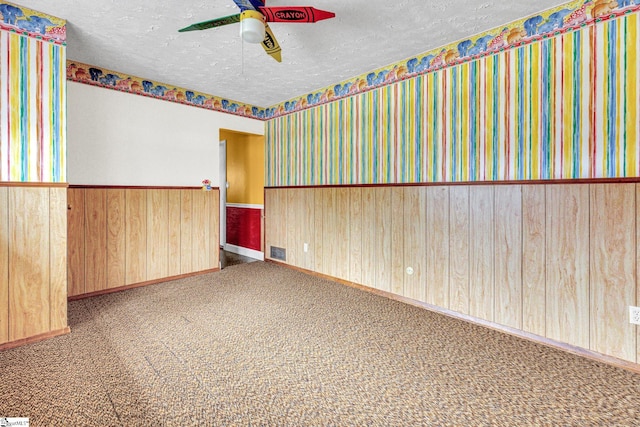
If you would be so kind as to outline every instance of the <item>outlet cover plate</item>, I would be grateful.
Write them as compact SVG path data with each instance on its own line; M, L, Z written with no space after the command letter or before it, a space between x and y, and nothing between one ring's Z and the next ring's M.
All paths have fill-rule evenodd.
M629 306L630 318L630 323L633 324L640 325L640 307Z

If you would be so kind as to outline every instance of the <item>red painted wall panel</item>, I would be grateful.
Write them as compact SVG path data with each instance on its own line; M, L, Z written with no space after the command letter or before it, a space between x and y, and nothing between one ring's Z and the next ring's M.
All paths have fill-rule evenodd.
M226 229L226 239L228 244L255 250L261 251L260 243L261 237L261 209L233 207L227 206L226 211L227 216Z

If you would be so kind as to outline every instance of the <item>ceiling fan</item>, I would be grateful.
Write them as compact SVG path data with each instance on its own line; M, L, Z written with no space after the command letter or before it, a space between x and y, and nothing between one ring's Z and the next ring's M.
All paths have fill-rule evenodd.
M250 43L261 43L265 51L277 61L281 63L281 49L267 22L303 23L313 23L318 21L335 17L334 13L307 6L289 6L269 7L265 6L265 0L232 0L240 8L241 13L194 24L178 30L182 32L207 29L240 22L240 33L243 40Z

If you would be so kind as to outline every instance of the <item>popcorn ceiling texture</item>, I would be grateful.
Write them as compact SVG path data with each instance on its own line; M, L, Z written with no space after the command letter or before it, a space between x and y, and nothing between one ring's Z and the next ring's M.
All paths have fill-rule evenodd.
M237 13L238 9L232 0L202 1L135 0L127 2L112 2L89 3L78 0L47 1L43 0L23 0L19 5L67 19L67 57L71 60L106 68L173 86L177 86L256 106L267 107L311 92L427 51L511 22L563 3L557 0L503 2L458 0L437 2L361 0L338 2L323 0L294 1L280 0L267 3L274 6L305 4L337 13L336 18L312 24L270 24L282 48L283 62L279 64L265 54L260 46L241 43L237 24L201 32L177 33L178 29L193 23Z

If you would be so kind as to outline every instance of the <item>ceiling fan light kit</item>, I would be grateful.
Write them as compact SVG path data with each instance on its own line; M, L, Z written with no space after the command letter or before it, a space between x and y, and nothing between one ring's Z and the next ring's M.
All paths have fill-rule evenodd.
M256 44L261 43L265 37L265 16L258 12L253 10L246 10L241 13L240 22L240 34L242 39L246 42Z
M307 6L291 6L265 7L265 0L232 0L240 9L242 13L193 24L178 31L182 32L207 29L240 22L240 34L243 41L256 44L261 43L265 51L278 62L281 62L281 49L267 22L290 23L313 23L318 21L335 17L334 13Z

